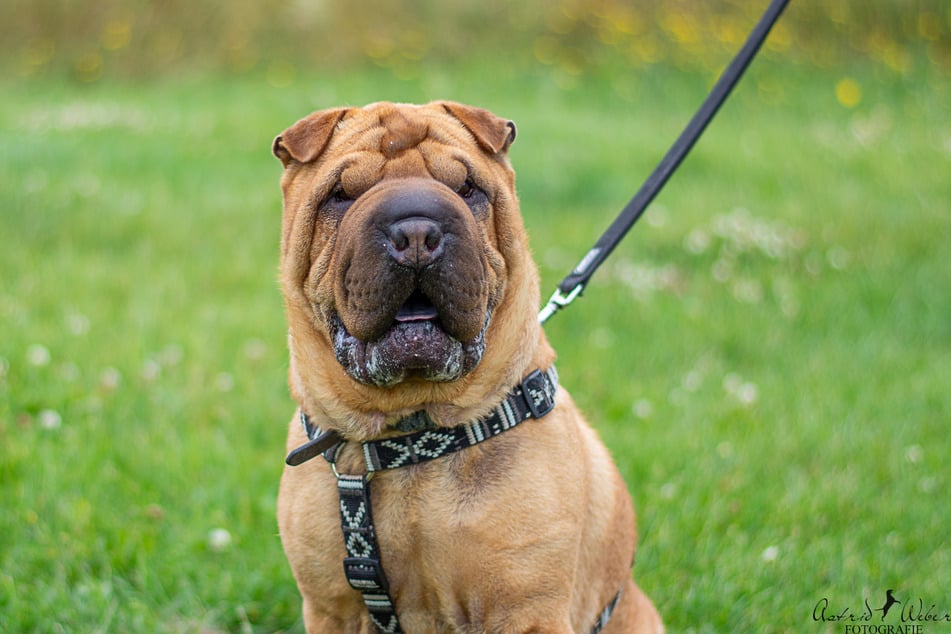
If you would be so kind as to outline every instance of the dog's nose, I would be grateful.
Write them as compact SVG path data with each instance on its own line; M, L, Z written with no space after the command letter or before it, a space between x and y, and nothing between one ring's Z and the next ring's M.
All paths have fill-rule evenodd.
M443 233L439 223L429 218L415 216L403 219L389 225L386 231L387 240L386 244L387 252L398 264L415 269L421 269L439 259L444 251Z

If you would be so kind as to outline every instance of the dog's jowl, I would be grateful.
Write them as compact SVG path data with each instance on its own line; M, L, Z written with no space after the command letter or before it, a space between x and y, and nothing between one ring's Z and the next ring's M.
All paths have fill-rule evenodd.
M633 581L631 567L635 552L634 512L626 487L603 445L557 381L553 352L537 320L538 280L520 213L507 152L515 137L515 125L484 110L448 101L420 106L384 103L321 111L300 120L276 138L272 149L284 166L281 283L289 329L290 389L300 408L289 425L289 451L320 437L328 449L322 456L286 468L281 482L278 517L282 542L301 593L308 633L516 633L663 632L654 606Z

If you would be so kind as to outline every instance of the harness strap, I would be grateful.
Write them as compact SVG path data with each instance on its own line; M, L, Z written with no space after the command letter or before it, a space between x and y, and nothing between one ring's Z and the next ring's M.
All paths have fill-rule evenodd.
M354 476L338 474L337 481L340 504L341 524L347 556L343 561L344 572L350 585L361 593L370 618L380 631L386 634L402 633L396 611L388 591L388 584L382 567L380 551L372 518L372 507L370 501L369 477L365 475Z

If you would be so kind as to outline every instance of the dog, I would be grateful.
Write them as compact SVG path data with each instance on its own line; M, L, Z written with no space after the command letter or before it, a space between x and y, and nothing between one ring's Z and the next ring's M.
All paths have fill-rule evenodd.
M659 613L631 576L636 540L633 504L609 453L555 378L555 354L538 322L539 281L520 214L508 151L517 134L513 123L482 109L449 101L423 105L383 103L314 112L277 136L271 150L282 163L283 216L280 255L280 281L288 324L290 390L300 407L290 424L287 445L289 452L332 434L333 446L323 457L284 468L278 499L278 522L282 544L303 599L303 616L308 633L476 633L663 632ZM446 450L451 438L461 439L459 448ZM373 455L392 450L389 463ZM345 496L362 486L355 503Z

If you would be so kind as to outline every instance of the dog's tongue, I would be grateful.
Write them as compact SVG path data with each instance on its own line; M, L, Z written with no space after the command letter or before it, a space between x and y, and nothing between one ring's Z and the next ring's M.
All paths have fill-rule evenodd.
M427 298L420 293L414 293L404 304L399 310L394 319L400 323L431 320L438 318L438 310L431 304Z

